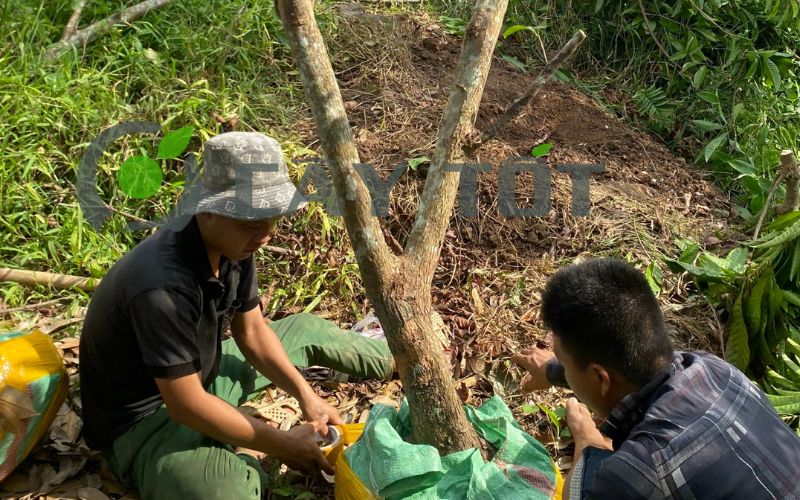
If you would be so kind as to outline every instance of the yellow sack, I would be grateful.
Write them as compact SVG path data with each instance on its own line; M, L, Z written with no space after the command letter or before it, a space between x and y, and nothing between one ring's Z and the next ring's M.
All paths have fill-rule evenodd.
M52 340L48 335L38 330L26 333L16 332L0 334L0 481L4 480L26 457L48 430L66 396L68 385L68 380L61 357Z
M363 431L365 424L347 424L338 426L342 432L344 437L342 451L340 449L335 461L335 482L334 491L336 500L377 500L378 498L371 493L351 468L343 452L342 454L343 447L351 444L358 440Z

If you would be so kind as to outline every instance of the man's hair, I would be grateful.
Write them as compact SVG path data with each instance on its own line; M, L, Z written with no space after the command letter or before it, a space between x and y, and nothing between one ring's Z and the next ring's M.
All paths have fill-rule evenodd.
M634 384L644 385L671 360L672 347L659 305L644 276L630 265L620 259L602 258L569 266L558 271L548 282L542 297L542 319L558 338L564 348L582 369L592 362L617 371Z

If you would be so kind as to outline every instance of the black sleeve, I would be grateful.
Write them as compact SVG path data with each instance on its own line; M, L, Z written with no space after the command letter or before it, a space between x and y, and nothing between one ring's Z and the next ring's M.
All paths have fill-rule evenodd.
M201 371L200 355L196 339L196 331L200 316L199 297L193 297L191 292L180 289L154 289L140 294L133 298L129 305L133 327L146 369L152 377L173 379Z
M566 380L564 366L554 357L548 361L545 367L545 374L548 381L552 385L565 388L570 388Z
M241 262L241 268L238 288L237 289L237 299L242 304L238 307L237 312L247 312L260 304L260 299L258 291L258 282L256 269L252 254L249 258Z

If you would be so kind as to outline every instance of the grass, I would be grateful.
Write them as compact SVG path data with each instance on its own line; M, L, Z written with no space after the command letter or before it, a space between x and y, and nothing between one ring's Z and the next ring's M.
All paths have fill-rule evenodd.
M52 64L42 60L43 49L58 39L71 10L69 0L49 2L5 2L0 19L3 34L0 49L0 123L4 123L0 145L0 266L98 277L148 233L126 231L127 218L116 214L97 232L85 221L77 201L75 187L77 166L88 145L101 131L124 120L146 120L161 124L164 132L189 125L196 129L188 150L200 151L203 140L223 131L220 121L238 117L237 130L260 131L281 140L288 158L314 153L303 148L296 126L298 120L307 120L305 97L271 1L179 1L153 12L129 26L119 27L84 50L69 52ZM356 302L357 278L352 256L343 255L344 267L325 265L316 256L330 248L341 249L345 234L339 221L328 218L321 210L312 209L280 226L281 232L320 233L317 249L305 251L298 265L264 255L262 266L274 288L269 310L307 308L325 287L346 301ZM153 157L158 138L141 136L119 139L100 160L97 192L118 212L154 221L165 215L182 191L182 162L174 160L164 164L165 183L153 199L131 200L119 189L115 176L124 159L145 150ZM0 297L8 308L50 297L55 292L42 287L32 290L13 283L0 284ZM123 2L89 2L81 27L119 10ZM88 299L86 293L59 291L84 306ZM322 30L335 28L324 14L320 16Z

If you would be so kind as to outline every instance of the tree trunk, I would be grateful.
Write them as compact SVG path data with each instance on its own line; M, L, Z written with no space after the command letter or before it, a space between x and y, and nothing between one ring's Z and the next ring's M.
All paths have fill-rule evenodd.
M449 366L444 361L443 350L435 335L432 322L431 283L457 191L459 173L444 172L444 164L462 159L461 146L472 129L508 0L479 0L467 29L454 83L421 200L420 209L404 255L397 257L389 250L378 221L371 213L371 197L364 183L353 167L359 160L341 97L324 43L314 18L311 0L277 0L276 5L288 38L308 96L335 189L344 209L344 220L361 272L368 297L374 304L395 358L410 408L413 441L436 446L443 454L479 446L477 436L466 418L455 390Z

